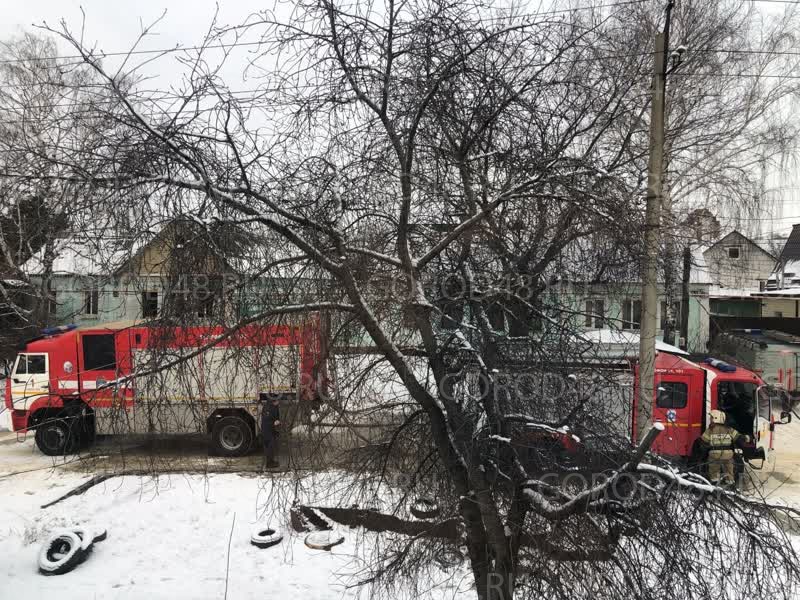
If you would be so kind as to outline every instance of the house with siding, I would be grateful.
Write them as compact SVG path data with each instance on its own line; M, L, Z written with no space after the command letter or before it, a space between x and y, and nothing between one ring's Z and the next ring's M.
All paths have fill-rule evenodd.
M311 279L297 274L288 266L270 269L270 277L260 276L263 267L271 262L269 257L262 257L250 246L239 247L225 232L213 233L191 221L175 221L143 239L137 240L110 237L92 238L76 235L56 241L52 263L46 264L41 250L22 267L35 283L45 282L48 293L48 325L68 324L89 325L122 320L177 320L185 322L223 321L257 313L278 303L307 301L309 294L318 293L319 285L310 283Z
M585 282L564 282L559 294L562 311L572 313L575 326L587 332L601 330L612 330L638 332L640 328L642 311L641 304L642 284L636 281L622 282L589 283ZM702 273L697 272L689 285L688 320L688 336L684 343L689 352L705 352L709 339L709 297L710 283L703 280ZM667 303L662 282L659 291L659 305L657 310L658 336L662 340L666 319ZM676 306L677 320L679 323L681 306Z
M757 290L763 287L768 278L775 270L777 260L772 254L738 231L733 230L703 251L703 256L711 283L719 288L730 289L752 289Z

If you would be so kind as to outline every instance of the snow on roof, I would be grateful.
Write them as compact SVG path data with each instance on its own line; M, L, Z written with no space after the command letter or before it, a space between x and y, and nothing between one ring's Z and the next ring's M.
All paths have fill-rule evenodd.
M639 333L634 331L625 331L609 329L589 330L581 334L584 339L600 347L604 350L634 351L638 352L640 337ZM656 350L662 352L673 354L688 355L688 353L673 345L667 344L660 340L656 340Z
M782 272L785 276L800 275L800 259L789 259L784 262L780 262L777 264L773 273L770 277L770 279L775 279L778 272Z
M800 295L800 286L793 286L787 287L780 289L768 290L753 292L759 296L790 296L792 297Z
M692 265L690 273L690 283L701 284L713 284L708 267L705 259L704 252L706 248L701 246L693 249L691 255Z
M74 237L71 238L60 238L55 241L53 250L55 255L52 266L52 275L92 275L109 274L121 265L131 254L130 241L117 238L104 238L82 239ZM30 276L43 274L45 270L44 260L45 248L43 247L21 266L21 270Z
M709 291L709 297L714 298L736 298L749 297L752 295L762 293L759 288L730 288L719 286L712 286Z

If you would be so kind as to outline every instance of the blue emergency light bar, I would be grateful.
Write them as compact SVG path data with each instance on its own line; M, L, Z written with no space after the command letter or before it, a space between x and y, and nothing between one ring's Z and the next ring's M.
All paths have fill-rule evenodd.
M76 324L65 325L46 328L42 330L42 335L50 336L51 335L55 335L73 330L77 328Z
M704 360L704 362L717 369L720 371L730 373L734 372L737 370L736 366L730 364L720 360L712 358L708 358Z

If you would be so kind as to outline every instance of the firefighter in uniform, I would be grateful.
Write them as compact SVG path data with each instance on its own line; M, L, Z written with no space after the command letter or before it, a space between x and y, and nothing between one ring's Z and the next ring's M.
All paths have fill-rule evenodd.
M711 425L703 434L701 439L708 451L708 467L710 480L715 483L721 482L735 486L734 455L733 449L735 444L749 441L749 436L743 435L731 427L725 424L727 415L721 410L712 410L710 414L711 420Z
M261 430L264 449L264 466L267 468L274 468L279 466L279 462L275 458L277 448L280 423L279 408L279 398L275 396L265 398L261 419Z

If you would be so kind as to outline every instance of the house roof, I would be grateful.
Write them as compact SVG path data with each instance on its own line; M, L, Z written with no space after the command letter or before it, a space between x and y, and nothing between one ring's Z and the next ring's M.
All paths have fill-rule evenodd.
M791 232L782 250L779 258L779 262L784 265L793 261L800 261L800 224L794 224Z
M703 254L724 243L729 240L732 236L740 238L755 248L767 255L774 260L777 258L774 255L757 244L752 240L737 230L732 230L713 244L704 250ZM800 236L799 232L797 236Z
M705 258L704 253L707 249L703 247L699 247L691 249L691 260L690 283L697 284L713 284L713 282Z
M638 332L607 329L585 331L579 335L584 339L588 341L597 347L600 351L621 354L638 354L640 340L640 336ZM657 339L656 342L656 351L680 355L689 355L686 351Z

